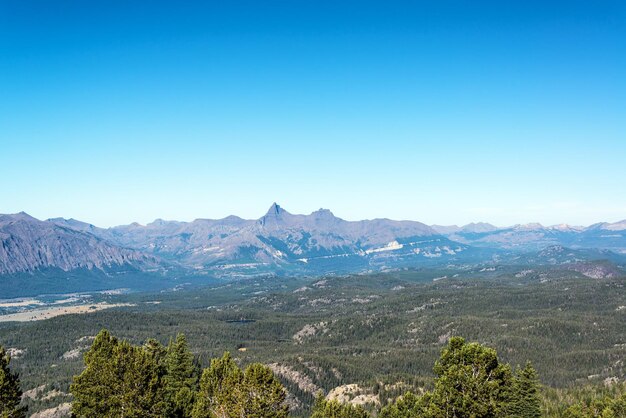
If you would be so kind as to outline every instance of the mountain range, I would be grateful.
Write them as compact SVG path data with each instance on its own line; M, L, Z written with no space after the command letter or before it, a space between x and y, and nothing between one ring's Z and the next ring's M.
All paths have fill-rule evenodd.
M397 221L386 219L345 221L325 208L307 215L291 214L275 202L261 218L252 220L231 216L219 220L197 219L191 222L168 221L159 219L146 225L132 224L103 229L74 219L55 218L42 221L23 213L0 216L0 277L26 275L31 277L51 271L70 272L75 270L104 272L172 270L190 272L218 277L237 277L264 274L292 274L296 275L361 272L410 267L474 263L506 259L512 261L541 259L539 253L547 248L566 248L558 254L578 251L587 258L620 260L626 256L626 221L594 224L588 227L574 227L563 225L545 227L539 224L531 224L500 227L485 223L474 223L460 227L456 226L427 225L416 221Z
M451 241L423 223L411 221L395 221L387 219L378 219L352 222L336 217L328 209L321 209L308 215L291 214L277 204L273 204L264 216L253 221L231 216L218 220L198 219L191 222L166 221L158 219L147 225L133 224L104 229L74 220L50 219L50 223L92 235L121 247L134 249L186 267L198 270L210 269L216 272L259 271L311 271L331 265L366 265L363 261L384 260L390 252L397 258L412 255L428 259L438 257L442 254L453 255L468 248ZM353 267L345 267L348 272Z
M66 271L78 269L104 269L116 266L127 265L142 268L156 265L157 261L154 257L136 250L119 246L95 235L60 225L50 221L40 221L24 213L12 215L0 215L0 274L9 274L23 272L32 272L49 268L56 268Z

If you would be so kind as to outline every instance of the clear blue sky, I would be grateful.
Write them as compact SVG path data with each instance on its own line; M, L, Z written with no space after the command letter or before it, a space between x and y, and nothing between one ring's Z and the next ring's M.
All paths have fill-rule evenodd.
M275 200L294 213L308 213L322 206L347 219L386 217L444 224L486 221L501 225L528 222L585 224L626 218L626 7L623 1L368 2L312 1L223 1L191 2L66 0L60 1L0 0L0 213L26 211L39 218L73 217L103 226L160 219L219 218L231 214L257 219Z

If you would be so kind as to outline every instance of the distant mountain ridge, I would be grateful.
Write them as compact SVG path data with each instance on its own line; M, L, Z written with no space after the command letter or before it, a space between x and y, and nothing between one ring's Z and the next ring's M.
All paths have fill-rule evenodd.
M389 244L399 240L406 240L405 244L398 243L396 247L408 245L411 238L437 237L444 240L430 227L422 223L411 221L394 221L387 219L380 219L352 222L336 217L330 210L321 209L308 215L291 214L275 202L261 218L254 220L246 220L232 215L220 220L199 219L189 222L165 221L159 220L144 226L134 224L106 229L91 229L90 225L71 222L83 231L87 231L116 244L136 249L168 259L176 260L185 265L198 268L233 264L290 268L294 264L302 269L313 260L337 257L362 256L384 252ZM64 225L66 221L50 220Z
M51 268L67 271L78 269L105 271L126 266L143 271L166 265L223 276L242 276L258 274L307 274L348 273L440 264L462 264L470 262L489 262L509 253L523 254L551 247L603 250L599 254L626 254L626 221L611 223L598 223L585 228L560 225L545 227L539 224L517 225L503 228L482 222L461 226L431 226L415 221L396 221L388 219L349 221L336 217L329 209L320 209L308 215L291 214L275 202L262 217L253 220L232 216L221 219L199 219L189 222L156 220L146 225L135 223L104 229L75 219L56 218L40 221L24 213L0 216L0 275L35 272Z
M432 228L439 233L444 234L449 234L461 232L472 233L490 232L498 230L499 228L491 224L483 222L479 222L477 223L471 223L460 227L456 225L451 225L447 226L441 225L431 225Z
M544 226L538 223L520 224L508 227L495 227L489 224L470 224L463 227L449 226L433 226L436 230L450 239L472 246L498 248L510 250L536 250L555 245L561 245L574 248L593 248L606 249L620 253L626 253L626 220L613 223L598 223L588 227L574 226L564 224L549 226Z
M22 212L14 215L0 215L0 274L9 274L23 272L32 272L48 268L57 268L64 271L79 269L103 269L127 265L139 268L156 265L156 259L139 251L114 245L92 234L76 229L47 221L40 221Z

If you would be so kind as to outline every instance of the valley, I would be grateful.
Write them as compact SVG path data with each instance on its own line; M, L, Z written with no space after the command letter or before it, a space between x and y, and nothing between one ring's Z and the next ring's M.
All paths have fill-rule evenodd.
M257 362L269 367L286 388L292 416L309 416L316 392L324 392L328 398L378 411L407 391L429 391L433 386L433 364L451 337L460 336L496 349L504 362L519 366L530 360L540 375L545 416L559 416L578 390L597 394L626 388L626 229L624 223L601 223L586 227L524 225L502 228L482 223L458 226L428 226L420 222L379 219L354 222L341 219L324 209L306 215L292 215L275 203L263 217L253 221L231 216L224 219L183 222L158 220L145 226L135 224L104 229L72 219L57 218L41 221L24 214L0 215L0 344L8 350L26 392L23 401L32 414L42 413L57 417L67 416L72 399L69 388L72 378L83 369L83 356L101 329L139 346L152 337L164 344L184 332L198 367L204 367L227 350L241 367Z
M136 223L104 229L73 219L56 218L40 221L24 213L0 216L0 299L62 293L99 291L110 288L124 287L137 291L155 291L189 285L200 285L223 279L236 280L263 277L302 277L372 273L417 268L457 268L462 270L521 265L539 266L562 265L596 278L617 277L626 264L626 222L598 223L588 227L544 226L533 224L498 227L485 223L470 224L463 227L428 225L414 221L397 221L386 219L345 221L324 208L307 215L294 215L274 203L264 216L253 221L231 216L218 220L202 219L186 222L157 220L144 226Z
M404 271L309 278L289 278L271 277L240 280L222 280L211 285L154 292L137 292L122 294L103 293L98 296L98 302L111 305L110 309L78 315L67 315L36 322L0 322L0 343L16 353L12 364L20 374L25 391L45 385L40 394L26 400L32 411L47 409L72 401L68 394L71 377L82 369L82 354L87 350L90 340L103 328L138 345L153 337L165 344L179 332L186 334L192 351L200 364L206 366L209 359L229 350L241 365L257 362L270 365L289 391L295 415L306 414L311 406L315 392L320 389L348 401L383 404L410 389L428 388L432 383L432 365L449 337L457 335L496 348L502 359L514 365L531 360L538 371L546 393L590 386L604 387L605 382L622 382L626 373L626 302L626 276L595 279L563 267L499 266L495 268L412 269Z

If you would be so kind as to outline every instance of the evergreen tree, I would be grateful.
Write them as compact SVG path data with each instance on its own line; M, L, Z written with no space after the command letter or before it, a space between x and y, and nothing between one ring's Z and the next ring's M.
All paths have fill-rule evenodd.
M164 380L165 386L166 399L168 403L168 411L167 415L171 417L190 417L194 404L194 396L197 389L198 378L193 360L193 355L190 351L184 334L178 334L175 340L169 343L165 357L165 365L166 371Z
M162 376L155 355L160 351L142 347L135 347L125 341L119 341L104 330L98 334L91 348L85 355L85 369L79 376L75 376L70 389L74 397L72 412L76 417L161 417L166 405L163 399Z
M167 350L161 343L154 339L148 339L144 345L143 348L147 355L152 359L154 363L158 368L161 374L165 375L167 371L166 368L166 362Z
M434 370L437 376L430 410L435 416L488 418L501 416L505 413L510 395L512 383L512 375L509 365L499 363L496 351L476 343L466 343L464 339L459 337L453 337L443 351L440 358L435 364Z
M360 406L356 406L351 404L347 404L341 403L336 400L326 400L320 392L316 398L311 418L369 418L369 414Z
M622 417L620 418L626 417L626 393L625 393L613 401L610 407L610 413L612 413L614 417Z
M570 406L563 415L564 418L623 418L621 417L616 417L611 410L607 408L606 400L601 400L595 399L588 401L583 401L575 405Z
M118 344L118 340L111 336L108 331L102 330L95 339L89 351L85 354L84 359L86 369L82 372L80 376L75 376L70 389L74 396L74 400L72 408L75 415L80 416L99 415L103 417L108 410L108 397L113 394L114 390L112 386L116 379L114 375L112 364L114 351Z
M518 418L537 418L541 417L541 410L539 394L539 382L537 373L529 361L525 367L517 370L514 377L510 403L507 408L508 416Z
M285 402L286 394L284 387L268 367L258 363L249 365L244 372L243 386L244 396L242 399L244 401L243 410L247 418L271 418L269 417L282 418L287 417L288 413L288 407Z
M243 396L242 389L243 373L227 351L222 358L211 360L211 366L203 371L200 381L200 387L192 414L192 418L222 418L241 417L243 413L242 404L241 400Z
M257 418L287 418L288 408L285 402L286 393L282 385L269 368L261 364L251 364L243 373L228 352L221 359L212 359L210 367L204 370L200 382L200 387L192 414L193 418L207 418L211 417L226 418L244 417Z
M432 415L430 406L432 399L432 394L428 392L421 396L412 393L408 393L398 399L393 403L383 408L382 409L379 416L381 418L402 418L425 417L431 417Z
M578 403L567 408L563 416L565 418L622 418L626 417L626 393L617 398L605 397L601 399L587 399L583 400Z
M19 379L17 373L12 373L9 368L10 356L2 346L0 346L0 418L22 418L26 416L26 408L19 405L21 400L22 393Z

